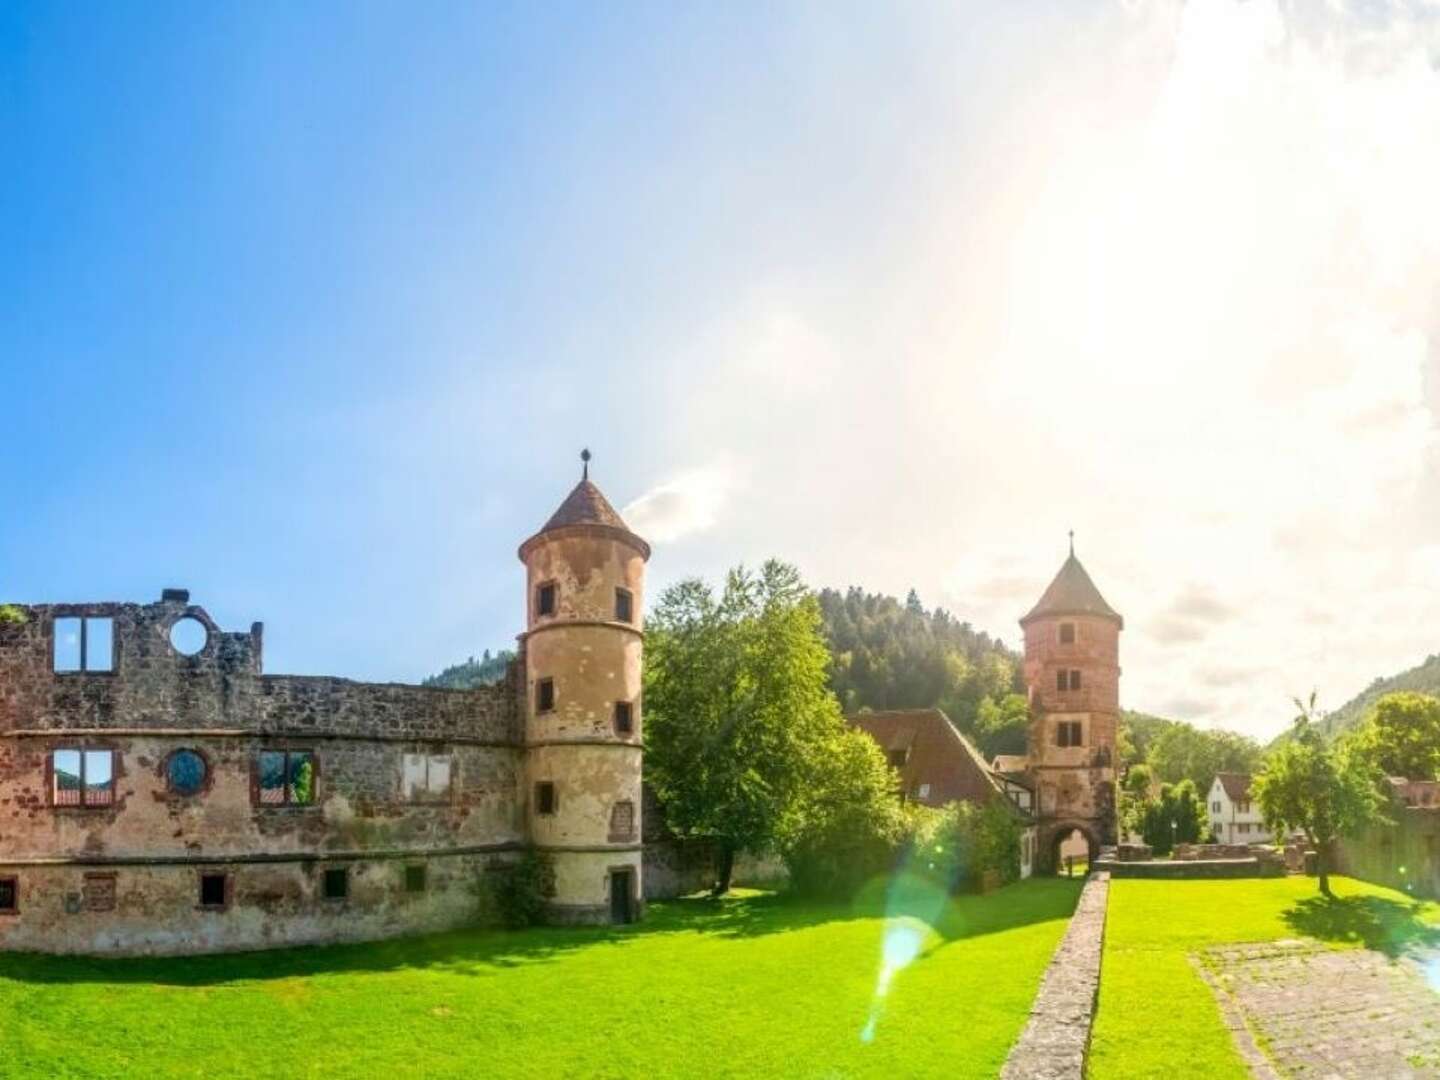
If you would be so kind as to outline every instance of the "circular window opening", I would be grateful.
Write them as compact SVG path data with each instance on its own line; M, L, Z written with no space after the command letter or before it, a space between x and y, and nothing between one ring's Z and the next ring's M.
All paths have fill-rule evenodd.
M177 621L172 627L170 633L170 640L174 649L183 655L194 656L204 649L208 641L208 631L202 622L193 617L186 617Z
M181 749L170 755L166 768L168 785L171 792L178 795L187 796L198 794L204 785L207 774L207 765L203 756L194 750Z

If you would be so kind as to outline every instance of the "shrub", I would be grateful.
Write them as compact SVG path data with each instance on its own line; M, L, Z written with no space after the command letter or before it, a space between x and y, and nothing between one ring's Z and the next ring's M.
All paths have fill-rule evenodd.
M0 604L0 625L23 625L28 621L25 611L15 604Z
M479 920L482 924L501 925L510 929L519 929L543 923L547 901L555 895L555 877L553 865L548 857L530 847L516 863L488 869L479 886Z
M951 891L978 889L986 872L993 871L1003 884L1017 880L1020 872L1020 825L1011 811L997 800L983 805L961 802L948 804L928 829L915 837L916 867Z
M810 896L847 899L870 878L888 872L908 834L906 813L894 795L894 777L876 743L861 731L844 730L828 741L812 761L808 794L782 828L779 845L795 891Z

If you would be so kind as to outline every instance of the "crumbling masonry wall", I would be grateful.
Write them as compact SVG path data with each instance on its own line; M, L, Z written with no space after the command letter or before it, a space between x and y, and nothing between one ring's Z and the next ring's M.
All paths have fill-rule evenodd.
M262 628L226 633L182 592L169 591L159 604L44 605L20 608L21 621L0 621L0 900L13 895L12 908L0 904L0 947L50 951L191 952L370 938L459 925L475 916L475 885L487 866L510 859L526 838L521 782L523 759L519 671L497 686L465 691L262 674ZM56 749L112 750L114 797L104 806L56 805L52 768ZM257 760L261 750L310 751L318 774L312 806L264 805L257 798ZM109 619L114 644L107 671L55 672L55 620L82 617ZM450 783L441 795L407 798L402 783L405 754L425 754L449 761ZM198 752L207 767L204 786L194 795L176 795L167 782L165 762L179 748ZM170 629L181 618L195 618L207 631L204 647L188 657L171 646ZM201 874L227 874L225 904L206 908L199 903ZM347 896L326 900L321 882L333 870L345 870Z

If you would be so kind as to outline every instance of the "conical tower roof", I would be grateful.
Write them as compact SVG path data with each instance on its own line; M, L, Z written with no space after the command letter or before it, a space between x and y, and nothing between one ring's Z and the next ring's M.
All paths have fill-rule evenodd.
M634 547L648 560L651 551L648 543L632 532L601 491L588 477L589 451L582 455L585 466L582 478L540 530L521 545L520 556L522 560L534 542L544 535L561 530L592 530L605 533Z
M566 526L587 524L602 525L629 531L622 519L596 485L586 478L580 481L542 528L541 533Z
M1105 600L1072 549L1068 557L1038 602L1020 621L1022 626L1038 618L1049 616L1095 616L1113 620L1123 628L1123 618Z

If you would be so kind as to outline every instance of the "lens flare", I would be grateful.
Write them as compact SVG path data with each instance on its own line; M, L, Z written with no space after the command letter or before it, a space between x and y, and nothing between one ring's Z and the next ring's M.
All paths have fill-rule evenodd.
M926 875L903 871L893 877L886 891L886 911L880 945L880 964L869 1013L860 1033L860 1041L867 1044L873 1042L889 991L896 976L919 957L927 941L936 931L946 907L949 889Z

